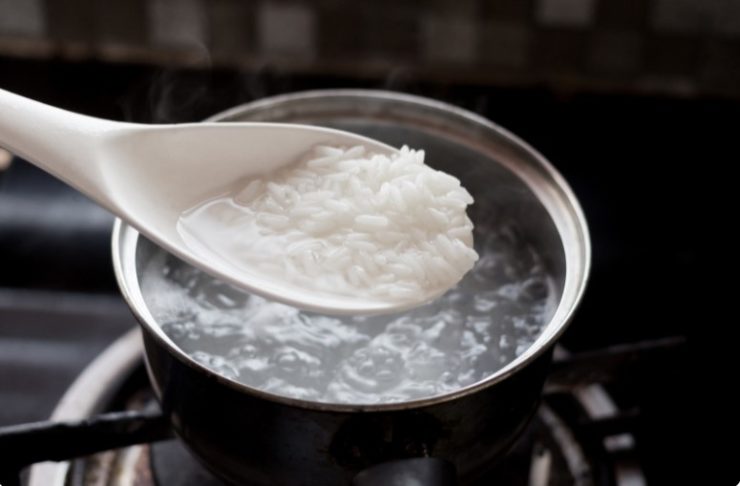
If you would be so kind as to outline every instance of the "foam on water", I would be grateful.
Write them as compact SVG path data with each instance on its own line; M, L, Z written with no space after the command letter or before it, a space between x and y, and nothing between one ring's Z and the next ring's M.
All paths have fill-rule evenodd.
M149 309L164 331L182 350L199 362L222 375L250 386L281 395L323 402L364 404L396 402L429 397L453 391L491 375L521 354L532 344L554 312L556 293L539 257L520 237L513 225L499 225L495 231L479 226L475 229L476 245L481 258L460 283L434 302L401 315L343 318L312 314L244 293L201 272L164 253L157 254L148 264L142 276L142 290Z

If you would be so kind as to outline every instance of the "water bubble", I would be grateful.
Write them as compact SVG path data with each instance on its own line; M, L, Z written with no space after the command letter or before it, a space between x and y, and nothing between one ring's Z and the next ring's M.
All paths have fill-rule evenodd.
M410 377L419 382L428 381L435 381L441 378L450 369L454 369L459 365L455 361L455 356L444 352L423 342L413 348L406 357L406 366Z
M381 393L392 388L402 380L404 364L401 354L397 351L385 346L376 344L361 348L354 352L341 366L341 373L343 381L363 392Z
M321 360L311 354L296 348L288 346L277 348L273 357L277 369L281 371L287 376L289 376L298 381L305 378L314 378L318 376L322 373L321 367Z
M199 363L202 364L222 376L233 379L239 376L239 373L233 365L229 361L222 357L213 355L202 351L196 351L190 354L192 358Z

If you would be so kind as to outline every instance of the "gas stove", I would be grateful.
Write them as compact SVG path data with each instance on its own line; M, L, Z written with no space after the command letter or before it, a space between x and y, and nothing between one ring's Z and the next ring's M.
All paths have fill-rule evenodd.
M694 200L708 196L712 186L695 182L696 171L679 170L693 162L693 154L677 142L716 132L737 116L738 106L698 101L583 94L558 97L545 91L466 86L443 86L413 82L393 87L471 108L512 130L544 153L568 180L582 203L590 226L594 249L593 274L581 308L564 337L536 418L505 458L495 465L482 484L577 485L679 484L685 477L681 467L694 443L675 428L688 417L684 378L688 360L685 333L700 311L692 288L684 283L701 281L700 232L686 233L684 220L699 220ZM113 340L136 325L116 291L110 268L111 215L18 159L0 169L0 426L14 426L13 433L27 433L23 424L51 417L57 425L45 424L30 428L45 433L70 432L62 436L80 459L34 465L23 473L23 482L31 486L80 485L157 485L219 484L178 442L161 420L146 379L136 330L110 345ZM98 111L89 114L114 117L117 108L104 104L150 72L138 67L116 70L121 92L103 93L84 69L73 80ZM287 77L270 73L254 79L261 86L256 95L329 86L380 87L373 81ZM210 79L208 103L178 122L198 119L249 98L217 94L237 92L230 88L244 79L215 71ZM7 486L19 476L0 454L0 485ZM78 439L85 434L113 447L139 442L135 445L90 455L102 444ZM71 108L59 92L41 98ZM43 448L31 436L29 449ZM687 186L696 192L694 198L684 197Z
M49 421L0 429L0 456L4 459L0 484L6 486L18 483L17 471L10 469L8 457L25 457L29 463L42 458L56 458L48 451L59 454L59 443L65 444L62 456L77 459L35 464L26 474L28 486L158 486L223 485L174 438L167 421L160 413L148 381L143 361L140 332L134 327L107 347L80 373L56 405ZM641 413L624 400L619 403L611 390L618 391L638 369L646 369L650 363L671 361L684 345L683 337L671 337L574 353L558 347L540 407L530 425L511 449L482 479L470 486L497 484L544 486L576 485L581 486L638 486L648 484L643 465L645 454L640 451L639 437ZM134 324L121 303L105 295L67 295L65 300L50 299L50 294L4 293L0 301L3 317L29 322L34 315L74 330L76 322L91 327L100 326L108 335ZM32 302L48 305L44 314L29 307ZM12 438L14 450L9 449L8 437ZM19 435L28 439L19 443Z
M37 441L36 454L48 440L69 440L70 448L95 447L94 441L114 445L138 440L151 441L85 456L68 462L38 464L31 468L28 486L196 486L221 486L225 485L197 462L177 439L173 439L164 419L158 413L147 378L141 355L140 332L135 328L113 343L86 368L65 394L52 415L53 424L29 427L24 431ZM615 374L614 364L681 345L679 339L658 341L582 355L571 355L560 347L541 405L534 419L512 449L482 478L470 486L497 484L525 484L531 486L601 486L639 486L647 484L635 451L635 440L631 427L636 418L634 411L620 409L602 385L591 382L592 378L604 379ZM61 422L67 425L63 432L58 429Z

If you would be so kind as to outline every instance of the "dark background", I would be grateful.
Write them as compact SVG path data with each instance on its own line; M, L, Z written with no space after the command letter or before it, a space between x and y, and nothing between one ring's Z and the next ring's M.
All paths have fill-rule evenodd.
M197 121L226 108L273 94L310 89L354 87L396 90L440 99L478 112L522 137L549 158L570 183L585 209L595 249L588 295L562 342L573 351L682 335L690 343L663 361L651 362L613 390L625 407L637 406L641 412L635 436L650 484L682 484L696 474L698 484L737 484L737 411L726 398L737 388L736 365L718 364L695 343L733 325L716 271L732 277L726 262L732 254L723 242L738 218L723 214L730 208L740 113L740 9L725 1L525 1L438 3L393 2L345 4L341 2L132 1L124 2L67 1L0 2L0 87L57 106L100 117L141 122ZM111 340L135 323L118 296L108 252L111 215L29 165L16 159L0 173L0 425L44 419L77 372Z

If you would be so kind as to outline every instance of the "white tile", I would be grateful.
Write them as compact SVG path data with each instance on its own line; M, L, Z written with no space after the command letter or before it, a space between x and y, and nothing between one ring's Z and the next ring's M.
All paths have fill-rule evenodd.
M7 34L17 35L40 36L45 33L45 21L44 4L43 0L0 0L0 35Z
M305 59L313 56L315 51L316 35L316 27L315 14L309 7L299 4L284 4L262 3L258 15L258 37L261 50L263 54L274 55L290 55L301 56Z
M425 59L435 62L468 63L475 60L475 49L477 32L475 23L471 18L461 17L442 17L435 15L424 17L422 27L423 43L422 47Z
M537 0L535 7L535 14L538 23L546 26L559 27L571 27L578 28L587 27L591 25L593 21L595 12L595 0Z
M156 44L171 46L204 46L206 34L206 21L201 0L149 0L147 4L149 16L149 33L151 41Z

